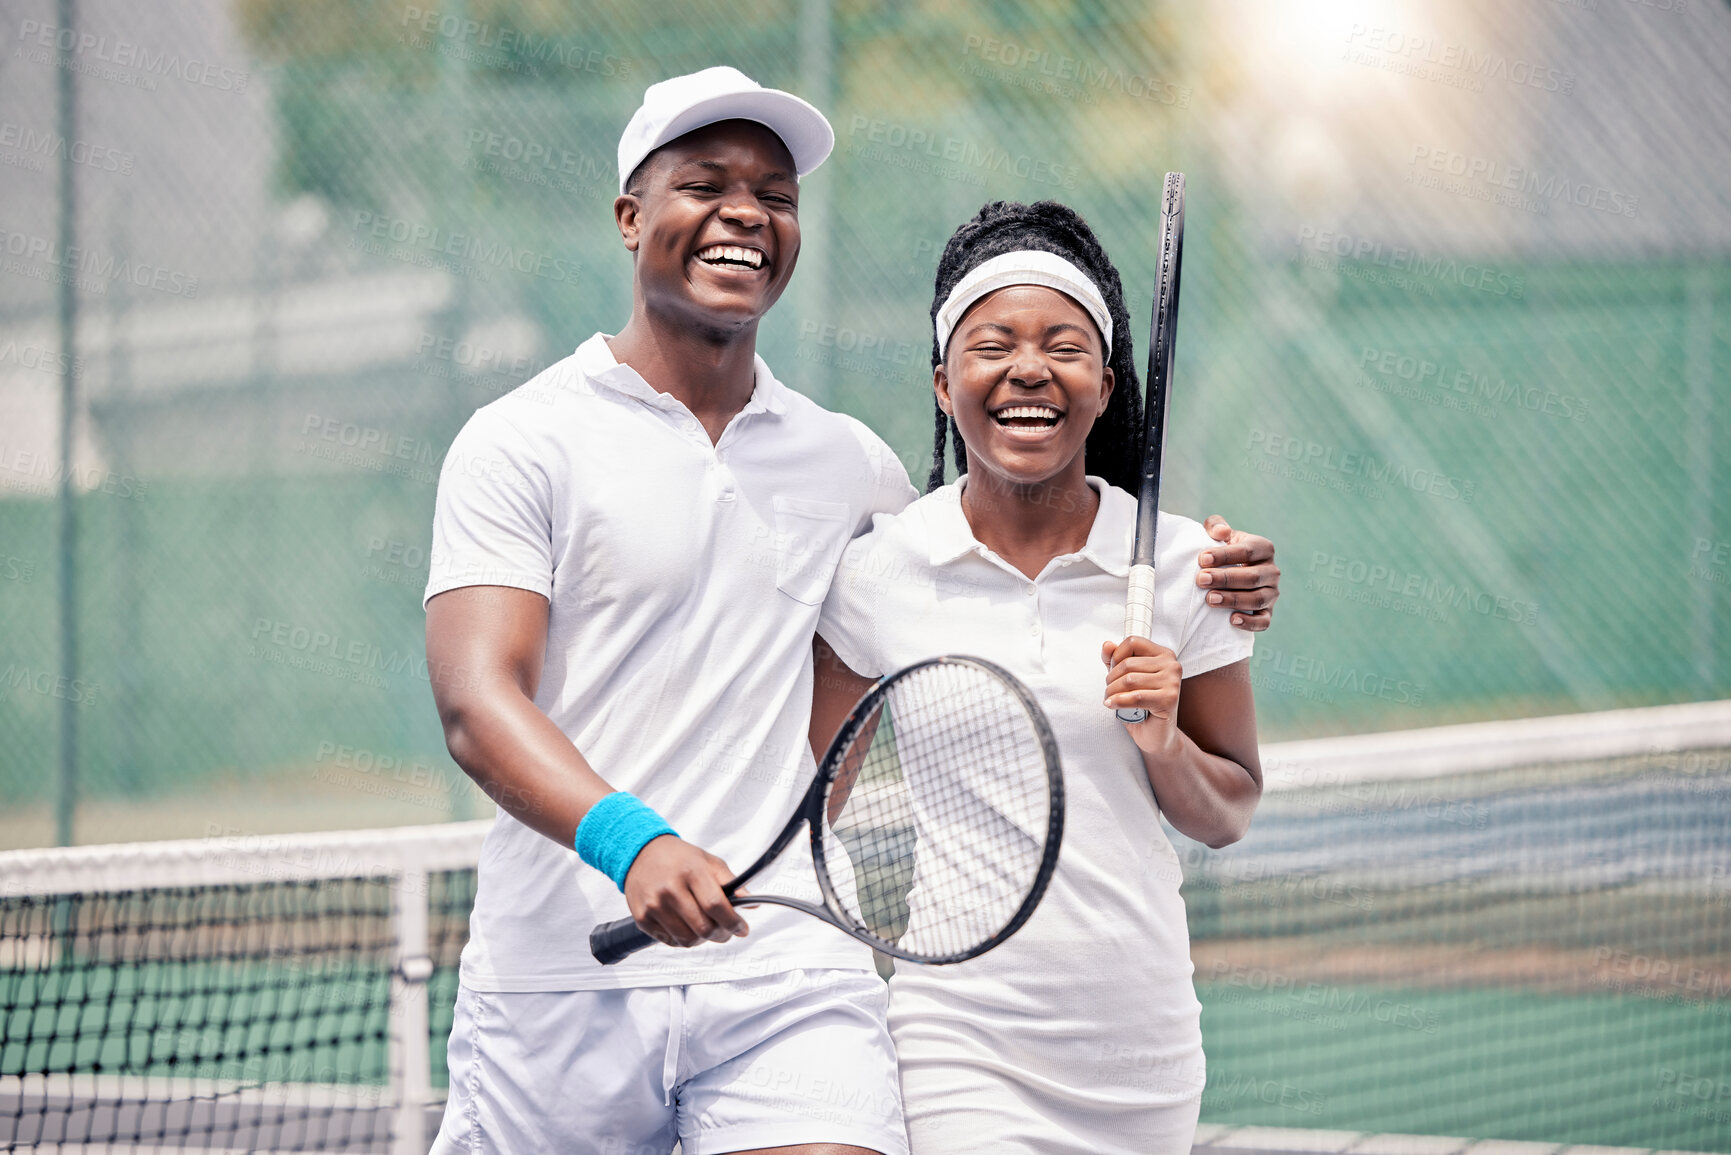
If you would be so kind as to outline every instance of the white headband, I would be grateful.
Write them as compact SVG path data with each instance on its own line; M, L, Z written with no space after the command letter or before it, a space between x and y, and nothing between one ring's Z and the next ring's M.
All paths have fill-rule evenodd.
M955 327L970 306L983 297L1000 289L1016 285L1034 285L1054 289L1071 297L1091 316L1104 338L1106 358L1110 358L1113 335L1112 323L1102 295L1092 279L1065 258L1044 250L1022 250L995 257L974 268L955 286L936 315L936 335L940 357L944 354Z

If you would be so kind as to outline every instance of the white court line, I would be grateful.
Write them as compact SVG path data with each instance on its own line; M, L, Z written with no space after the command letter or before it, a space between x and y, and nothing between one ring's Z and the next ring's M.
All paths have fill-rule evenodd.
M11 1101L14 1097L29 1105L46 1100L131 1105L195 1102L311 1108L387 1109L395 1104L389 1084L341 1084L270 1081L263 1083L202 1077L110 1075L59 1072L49 1075L37 1073L0 1076L0 1100Z
M1655 1148L1578 1145L1556 1142L1532 1142L1386 1133L1373 1133L1201 1123L1196 1130L1196 1148L1290 1152L1300 1155L1682 1155Z

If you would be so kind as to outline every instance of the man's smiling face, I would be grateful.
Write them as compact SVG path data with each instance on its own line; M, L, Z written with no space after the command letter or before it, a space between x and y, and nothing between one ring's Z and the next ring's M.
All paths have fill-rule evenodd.
M629 193L615 201L616 218L627 248L636 254L636 289L648 311L726 337L754 324L780 297L796 264L800 243L797 176L794 162L782 140L768 128L753 121L727 120L696 129L655 151L640 167Z

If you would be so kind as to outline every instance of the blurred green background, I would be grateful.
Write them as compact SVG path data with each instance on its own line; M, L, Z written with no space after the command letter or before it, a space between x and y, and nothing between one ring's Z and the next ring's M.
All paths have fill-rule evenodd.
M1187 254L1164 505L1198 519L1212 512L1277 541L1284 595L1252 666L1267 741L1731 697L1731 80L1731 8L1722 0L1179 2L866 4L851 0L761 0L671 10L627 3L200 0L163 9L81 0L70 39L51 0L15 0L0 26L0 848L53 844L57 781L76 771L71 838L87 842L435 822L490 812L446 755L425 675L420 604L439 461L470 413L628 316L630 265L611 222L616 138L649 82L720 62L803 95L830 113L838 147L803 189L804 248L792 290L763 325L759 349L785 382L879 430L918 480L931 453L927 314L937 256L951 230L988 199L1064 199L1088 216L1122 270L1133 317L1148 317L1161 174L1189 174ZM1728 1087L1722 934L1690 931L1724 912L1723 824L1687 844L1694 873L1720 860L1664 935L1574 908L1497 931L1504 949L1551 943L1574 977L1532 989L1506 959L1482 987L1378 956L1355 972L1304 962L1336 998L1432 1008L1441 1036L1377 1034L1376 1017L1332 1026L1199 966L1212 1068L1204 1119L1731 1150L1726 1112L1674 1092ZM1710 1001L1605 985L1610 948L1713 961ZM1248 966L1264 956L1212 926L1215 898L1193 878L1187 891L1202 959ZM1728 771L1723 751L1632 836L1662 839ZM1467 901L1447 906L1447 941L1477 950L1481 913ZM1617 777L1581 796L1594 814L1630 812ZM60 505L62 405L70 386L71 488ZM1258 829L1315 828L1269 803ZM1522 837L1555 833L1546 810Z
M930 453L926 317L936 256L951 229L987 199L1060 197L1086 213L1121 266L1134 315L1147 317L1161 173L1188 172L1188 253L1165 504L1197 518L1213 512L1276 540L1285 577L1276 628L1257 647L1258 710L1268 739L1713 698L1731 686L1731 523L1725 474L1731 223L1724 60L1731 18L1718 0L1677 10L1628 0L1430 9L1390 4L732 4L682 18L634 5L211 2L161 14L85 2L72 132L56 121L55 7L18 4L1 81L7 128L4 457L0 462L0 791L4 845L48 843L64 711L75 726L80 841L141 836L139 807L169 798L161 833L202 833L207 820L309 826L424 820L478 811L443 749L421 662L421 590L438 465L448 440L473 410L628 315L630 265L610 221L617 133L650 81L722 61L828 109L839 144L805 189L805 249L793 290L763 326L762 353L788 383L880 430L919 478ZM76 267L76 682L61 681L56 505L61 358L53 278ZM59 254L57 151L71 142L76 256Z

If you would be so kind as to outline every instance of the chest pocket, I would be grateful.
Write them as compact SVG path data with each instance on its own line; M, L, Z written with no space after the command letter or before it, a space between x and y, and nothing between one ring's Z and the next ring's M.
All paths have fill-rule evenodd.
M803 604L816 605L823 601L843 549L849 538L849 510L847 504L786 496L774 496L776 585L784 593Z

